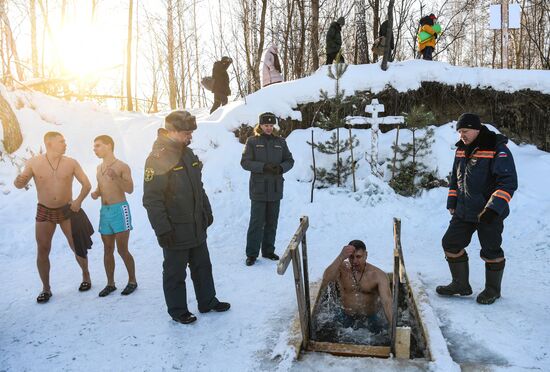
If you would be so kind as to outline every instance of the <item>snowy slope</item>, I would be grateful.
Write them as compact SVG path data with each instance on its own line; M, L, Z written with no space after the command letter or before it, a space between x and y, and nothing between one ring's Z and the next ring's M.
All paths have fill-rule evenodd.
M101 371L124 370L244 371L261 370L423 370L426 365L387 360L340 358L312 353L295 362L285 340L297 307L291 274L277 276L274 262L261 260L254 267L244 267L245 238L249 215L248 175L239 165L242 146L229 130L240 120L255 118L259 111L270 109L281 115L293 115L292 106L317 95L318 89L330 87L321 71L312 77L270 87L247 97L247 104L238 101L200 121L192 146L205 165L203 180L213 206L215 221L209 232L209 244L218 297L232 303L232 309L226 314L199 314L196 324L184 327L171 321L165 310L161 278L162 255L141 204L143 165L163 116L111 112L90 103L65 103L41 95L17 92L10 95L12 101L26 103L16 111L24 133L24 143L15 160L27 156L26 148L38 151L43 133L50 130L62 131L68 141L67 155L78 159L95 186L95 167L98 163L91 149L94 136L105 133L116 139L116 155L131 166L137 189L128 198L133 212L134 230L131 235L131 250L135 256L139 288L135 294L124 298L117 292L103 299L96 296L105 283L100 236L96 234L89 256L93 287L89 293L78 293L79 270L60 232L56 232L51 257L52 300L44 306L34 301L41 287L35 265L34 221L36 198L34 188L23 192L10 185L17 172L8 159L0 164L0 217L0 370L18 371L87 370ZM506 220L503 246L508 257L503 286L503 298L491 306L477 306L475 298L447 299L434 295L434 287L450 279L439 242L450 219L445 209L446 189L434 189L415 199L399 197L382 181L371 177L364 153L370 148L370 130L354 131L360 139L358 180L359 190L355 193L340 189L315 190L315 203L310 203L310 130L297 130L287 140L297 164L287 175L277 238L277 252L281 254L296 228L300 216L309 215L311 224L308 235L310 279L315 282L347 241L358 238L366 241L371 262L389 272L392 267L392 217L402 218L402 238L407 269L418 287L424 288L455 362L477 371L483 365L493 370L550 370L550 302L545 291L550 282L547 266L550 259L550 197L546 190L550 171L550 155L532 146L509 144L518 168L520 186L511 203L511 216ZM473 85L500 87L513 90L530 86L549 93L548 72L483 70L459 68L440 63L430 79L460 79L458 72ZM452 123L437 128L430 165L444 176L450 169L456 135ZM376 66L350 66L350 72L360 71L344 85L347 90L382 87L386 81ZM421 60L392 64L393 80L411 87L426 78ZM471 248L471 283L476 293L483 288L483 262L476 258L479 246L474 236ZM389 156L395 131L380 135L380 160ZM94 222L99 219L99 202L86 199L82 206ZM126 282L126 273L118 256L115 279L120 290ZM447 371L457 365L438 360L429 366L433 370ZM190 311L198 313L190 280L188 284ZM315 129L316 141L328 135ZM400 138L407 141L407 131L401 131Z
M341 81L343 88L349 96L355 91L364 91L369 90L375 93L384 90L388 84L400 92L418 89L423 81L436 82L452 85L468 85L474 88L491 88L498 91L511 92L527 89L550 94L550 72L538 70L496 70L488 68L475 68L455 66L442 62L415 60L408 60L399 62L390 63L387 71L381 71L379 64L349 65ZM327 66L322 66L310 76L298 80L274 84L247 96L245 100L228 103L225 109L217 111L206 120L210 122L223 124L229 129L233 129L243 124L254 125L260 112L270 111L281 117L301 120L301 113L295 109L300 104L319 100L320 89L328 91L329 95L334 95L334 81L327 76Z

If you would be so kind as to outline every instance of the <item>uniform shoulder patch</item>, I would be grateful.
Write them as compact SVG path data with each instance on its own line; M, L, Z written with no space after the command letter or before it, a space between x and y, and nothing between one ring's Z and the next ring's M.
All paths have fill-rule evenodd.
M144 180L145 182L149 182L153 180L154 176L154 172L155 173L153 168L146 168L144 174Z

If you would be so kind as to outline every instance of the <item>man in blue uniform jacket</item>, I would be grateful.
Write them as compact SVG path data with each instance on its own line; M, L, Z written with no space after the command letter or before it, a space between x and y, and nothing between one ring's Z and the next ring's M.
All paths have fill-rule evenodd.
M192 133L197 127L195 117L186 111L174 111L165 118L165 128L160 128L152 150L146 161L144 177L144 188L143 203L164 255L163 270L163 286L168 312L175 321L185 324L194 322L197 318L188 310L186 292L186 269L189 264L199 311L203 313L211 311L227 311L230 307L229 303L221 302L217 300L212 273L212 268L208 252L206 231L213 221L212 210L201 179L202 163L189 147L192 137Z
M452 281L449 285L436 287L436 293L445 296L459 295L464 296L472 294L469 278L468 256L465 249L469 244L473 233L477 231L481 247L480 257L485 261L485 274L486 278L485 289L476 297L479 304L492 304L501 296L501 283L506 260L501 246L504 219L509 215L509 203L517 187L517 176L513 157L506 144L509 140L504 136L493 132L481 124L480 118L476 114L465 113L458 119L457 128L460 136L453 165L447 202L447 208L452 216L449 227L442 240L443 247L452 276Z

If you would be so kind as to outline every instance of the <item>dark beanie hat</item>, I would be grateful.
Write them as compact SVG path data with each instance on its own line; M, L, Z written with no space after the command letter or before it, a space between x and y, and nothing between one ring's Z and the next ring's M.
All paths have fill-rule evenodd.
M196 118L187 111L179 110L181 111L175 111L166 116L165 121L165 129L173 131L192 131L197 129Z
M456 129L458 130L464 128L470 129L481 130L482 127L480 119L478 115L471 113L465 113L460 116L458 120Z
M260 125L265 124L269 124L276 125L277 123L277 118L273 113L267 112L266 113L262 113L259 117L259 123Z
M357 249L365 250L366 252L366 247L364 242L360 240L353 240L347 244L353 246Z

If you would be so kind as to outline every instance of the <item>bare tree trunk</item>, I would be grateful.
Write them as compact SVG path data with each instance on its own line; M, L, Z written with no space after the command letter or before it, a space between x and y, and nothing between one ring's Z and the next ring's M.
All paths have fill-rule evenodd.
M304 76L304 72L305 68L304 63L304 57L306 37L305 12L305 7L304 0L297 0L298 9L300 16L300 36L299 47L297 52L296 61L296 77L300 78Z
M201 85L200 85L199 62L199 46L197 26L196 17L196 0L193 0L193 24L194 30L195 52L195 71L197 82L197 99L199 106L201 106L200 97ZM204 100L203 105L206 105L206 102Z
M95 22L95 18L97 6L98 0L92 0L91 18L91 23L94 24Z
M312 63L311 70L316 71L319 67L319 0L311 0L311 16L312 14L311 23L311 33L310 38Z
M135 63L134 80L135 102L135 111L139 111L138 100L138 67L139 45L139 0L136 0L136 34L135 57Z
M380 1L378 0L369 0L370 4L372 8L373 16L373 40L377 38L380 24ZM373 55L373 61L376 62L378 58L376 55Z
M9 103L6 98L2 95L0 90L0 122L2 122L3 132L3 137L2 144L6 152L11 154L17 150L21 146L22 140L22 136L19 123Z
M127 102L127 111L133 111L133 103L131 85L131 69L132 45L133 11L133 0L129 0L128 23L127 34L128 34L126 54L127 56L126 82Z
M61 10L61 27L63 30L63 28L65 24L66 6L66 0L64 0L62 1Z
M368 43L367 39L366 18L366 4L365 0L355 0L355 15L356 37L356 44L357 58L356 63L361 64L368 63Z
M172 0L167 0L167 54L168 76L169 100L170 105L170 109L174 110L177 106L176 97L176 81L174 63L174 41L173 18L173 5Z
M195 98L193 94L192 74L191 65L191 59L190 48L187 44L187 38L185 42L186 50L186 57L187 64L188 78L186 79L188 83L188 89L190 100L190 105L194 107Z
M0 22L2 22L4 27L4 31L7 43L9 45L8 50L8 62L9 60L9 52L13 56L18 78L20 81L24 80L24 72L18 56L15 40L12 33L10 23L6 11L6 0L0 0Z
M287 14L285 28L283 36L284 43L283 54L283 69L286 73L284 77L286 81L291 79L289 63L289 42L291 38L292 21L292 17L294 10L294 0L286 0L286 5L285 9L287 10Z
M32 67L33 77L39 77L38 54L37 44L36 21L36 0L30 0L30 5L29 3L30 11L31 35L31 53Z
M393 33L393 14L394 0L389 0L388 11L386 35L386 39L383 58L382 64L381 66L382 70L387 71L387 64L390 56L391 50L391 40Z
M185 86L185 75L184 52L184 34L184 26L182 22L183 16L183 4L181 0L177 0L177 4L178 34L178 44L180 64L180 82L181 90L180 97L181 107L184 108L186 107L186 99L187 101Z

